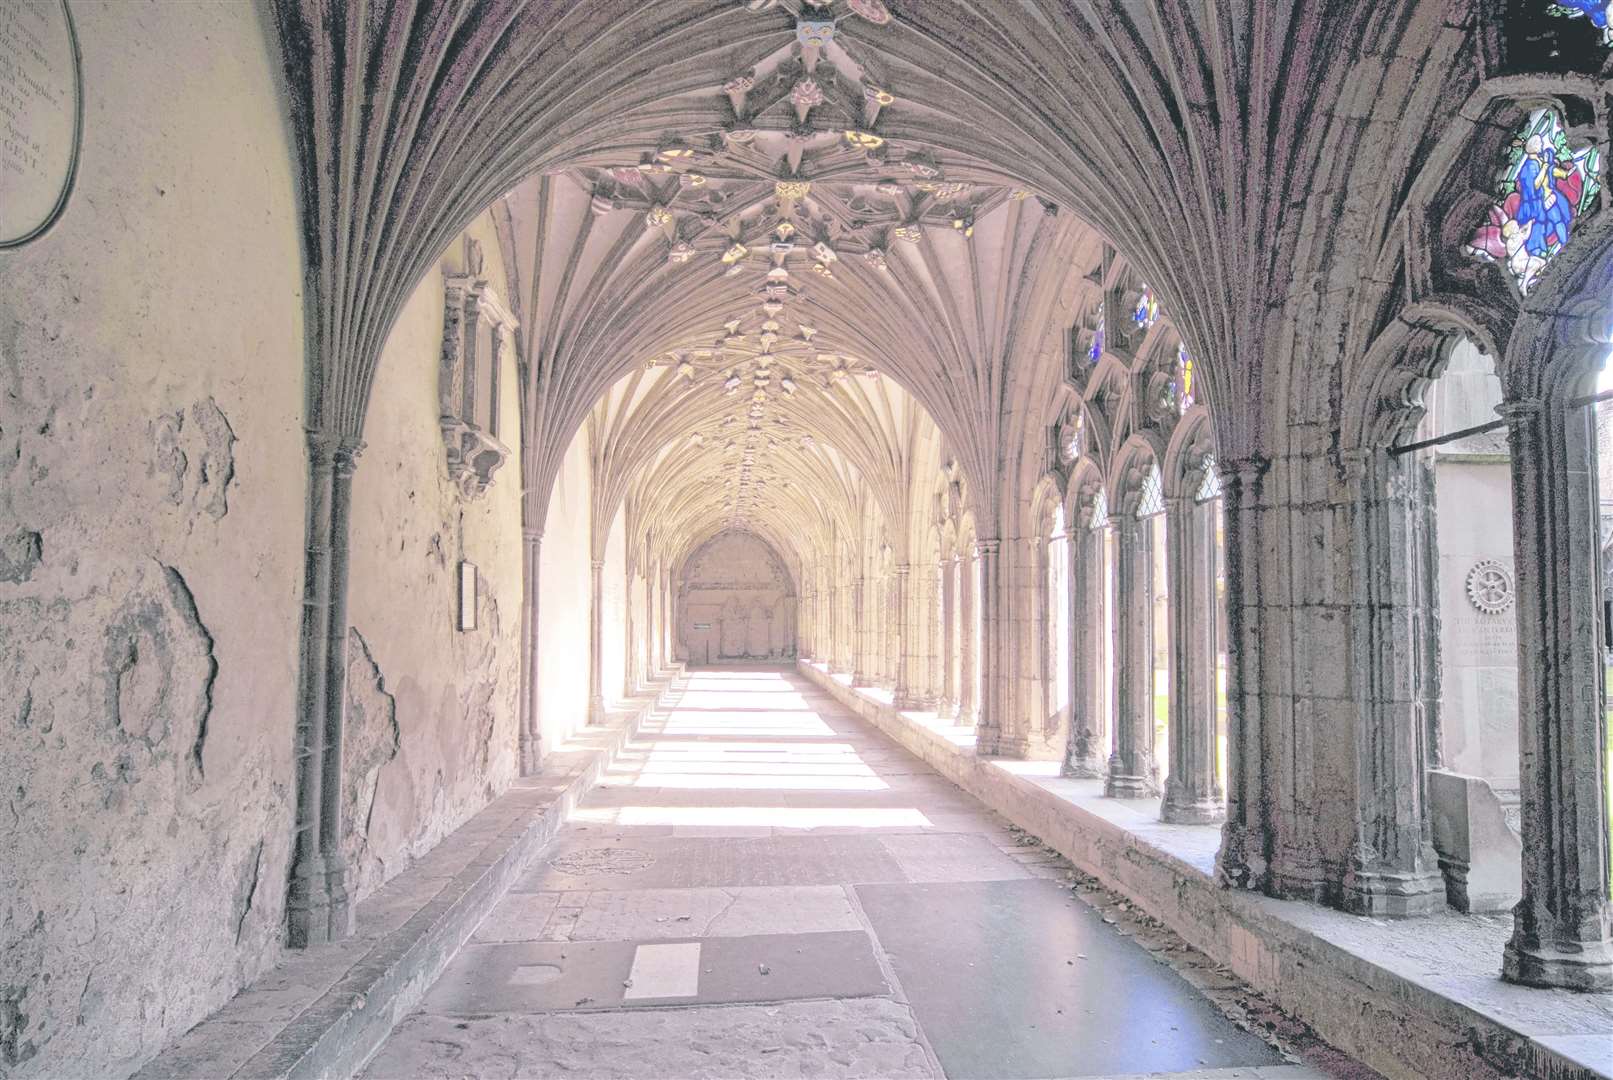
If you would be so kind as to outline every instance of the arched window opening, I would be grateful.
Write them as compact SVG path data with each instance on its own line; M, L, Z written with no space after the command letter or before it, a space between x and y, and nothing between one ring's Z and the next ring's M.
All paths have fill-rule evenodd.
M1462 911L1507 911L1518 900L1520 890L1518 672L1518 640L1512 531L1500 524L1511 520L1512 466L1504 428L1465 435L1416 451L1409 496L1421 507L1409 591L1414 619L1413 656L1429 762L1429 794L1432 835L1450 902ZM1442 438L1493 422L1503 394L1491 360L1464 338L1452 345L1444 373L1424 392L1425 413L1414 437L1418 441Z

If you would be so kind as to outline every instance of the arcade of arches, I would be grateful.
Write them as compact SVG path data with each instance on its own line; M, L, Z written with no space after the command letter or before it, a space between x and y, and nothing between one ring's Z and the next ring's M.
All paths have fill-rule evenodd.
M1272 1076L1613 1076L1607 690L1613 617L1612 220L1601 170L1612 139L1613 33L1594 3L695 0L641 4L299 0L186 6L24 0L16 20L71 18L83 79L78 171L59 221L0 260L0 1077L339 1074L502 1075L1099 1075L1272 1067ZM947 916L995 920L978 967ZM1271 1008L1266 1026L1213 1001L1231 984ZM1147 935L1186 982L1135 967ZM1040 953L1091 919L1053 969Z

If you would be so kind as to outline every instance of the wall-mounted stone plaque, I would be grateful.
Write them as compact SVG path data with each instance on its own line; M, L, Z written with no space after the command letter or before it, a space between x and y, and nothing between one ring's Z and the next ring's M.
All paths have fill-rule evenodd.
M70 194L77 165L82 123L82 83L78 48L66 0L8 0L0 5L0 249L17 246L42 234L60 215Z

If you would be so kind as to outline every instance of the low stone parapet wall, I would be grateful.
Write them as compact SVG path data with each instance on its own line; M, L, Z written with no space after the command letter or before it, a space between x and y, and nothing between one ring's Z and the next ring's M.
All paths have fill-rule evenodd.
M956 784L1170 927L1181 938L1275 1001L1334 1045L1390 1077L1449 1080L1528 1075L1558 1080L1585 1080L1613 1076L1613 1000L1608 996L1519 987L1500 980L1501 949L1511 928L1511 916L1467 916L1452 912L1400 921L1355 916L1312 904L1222 888L1213 879L1216 826L1178 826L1159 823L1157 803L1103 798L1101 781L1059 778L1056 765L977 757L971 736L928 713L896 711L887 695L851 687L846 676L831 676L822 665L803 659L797 668L814 683Z

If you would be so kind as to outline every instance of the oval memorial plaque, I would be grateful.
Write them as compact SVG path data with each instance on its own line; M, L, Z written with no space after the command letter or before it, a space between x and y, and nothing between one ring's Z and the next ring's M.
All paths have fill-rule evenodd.
M0 249L17 246L39 236L55 222L67 202L76 170L82 123L82 82L77 44L66 0L8 0L0 5Z

